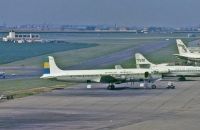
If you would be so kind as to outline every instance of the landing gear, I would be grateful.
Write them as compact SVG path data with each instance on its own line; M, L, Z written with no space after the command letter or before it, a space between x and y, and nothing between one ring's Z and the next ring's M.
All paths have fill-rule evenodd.
M114 90L115 88L116 87L112 84L110 85L108 85L107 89L110 90Z

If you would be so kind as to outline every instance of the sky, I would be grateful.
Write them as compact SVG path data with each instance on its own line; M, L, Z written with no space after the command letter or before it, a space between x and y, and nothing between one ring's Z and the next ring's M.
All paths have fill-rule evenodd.
M116 24L122 26L165 26L174 27L193 26L200 25L200 16L199 14L200 10L199 6L200 4L200 0L0 0L0 25L4 24L11 25L36 24L43 24L45 23L50 24L61 25L65 24L78 25L112 25Z

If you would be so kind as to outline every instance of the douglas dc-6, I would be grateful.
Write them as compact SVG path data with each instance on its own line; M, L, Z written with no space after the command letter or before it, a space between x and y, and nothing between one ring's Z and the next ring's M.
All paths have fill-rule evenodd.
M73 82L77 82L90 83L94 82L99 83L107 83L109 84L107 88L110 89L114 89L115 87L114 83L115 84L125 83L128 82L147 81L148 83L153 82L154 79L156 79L160 78L160 76L157 72L156 74L153 73L155 72L150 69L142 69L138 68L132 69L124 69L117 65L115 69L106 69L86 70L62 70L59 68L57 66L55 62L53 57L49 56L49 62L45 62L44 65L45 72L41 78L46 79L54 79L64 81ZM163 72L158 72L161 73L168 73L164 71L169 71L165 69L163 70L159 70ZM152 86L150 87L155 88L156 88L155 84L151 84Z

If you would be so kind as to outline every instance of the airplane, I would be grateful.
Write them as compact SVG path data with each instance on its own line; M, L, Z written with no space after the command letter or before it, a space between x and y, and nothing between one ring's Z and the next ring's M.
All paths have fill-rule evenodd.
M39 78L46 79L54 79L64 81L73 82L92 83L108 83L107 89L111 90L115 89L115 85L113 84L117 84L131 82L139 82L143 81L149 83L151 83L151 88L155 90L156 86L155 84L152 84L154 80L160 78L160 75L156 73L156 74L150 69L142 69L138 68L130 69L124 69L120 66L115 66L115 69L105 69L85 70L62 70L57 66L53 57L51 56L48 57L49 61L50 62L45 62L44 65L44 74Z
M193 62L197 63L195 62L200 62L200 53L195 53L191 52L183 42L182 40L178 39L175 41L177 42L177 46L179 54L172 54L174 55L181 59L187 60L189 62L193 61Z
M186 77L200 77L200 67L196 66L170 66L167 64L166 63L162 64L157 64L157 65L150 62L141 54L140 53L136 53L135 55L136 63L137 68L144 68L145 64L147 67L145 68L149 68L153 70L154 71L158 71L158 72L164 69L164 70L168 70L168 72L167 73L163 73L162 75L163 79L165 77L179 77L179 80L184 81L182 80L186 80Z

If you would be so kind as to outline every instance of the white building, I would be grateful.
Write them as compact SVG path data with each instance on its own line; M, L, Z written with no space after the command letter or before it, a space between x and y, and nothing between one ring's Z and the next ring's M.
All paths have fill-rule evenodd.
M40 35L38 34L16 34L16 32L12 31L8 33L10 34L5 37L3 37L3 41L5 42L12 41L10 42L22 43L26 42L30 43L35 42L39 42L43 41L40 39Z

